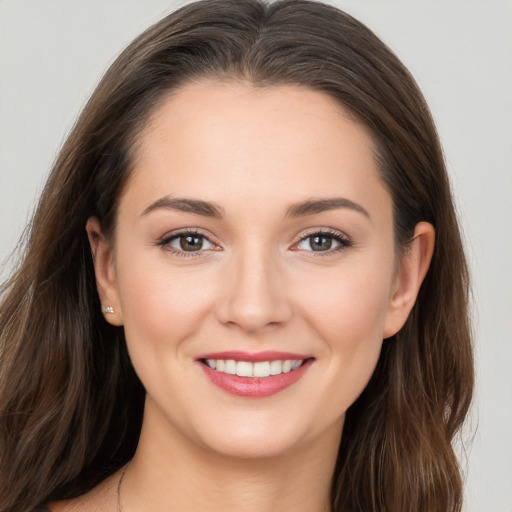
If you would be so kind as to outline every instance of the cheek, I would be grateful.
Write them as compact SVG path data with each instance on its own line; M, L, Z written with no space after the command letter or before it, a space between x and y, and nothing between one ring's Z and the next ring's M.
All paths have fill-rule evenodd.
M325 339L330 341L334 348L343 341L356 344L370 338L382 339L383 329L391 294L391 288L393 268L392 263L384 264L380 261L373 265L361 263L360 264L337 268L323 274L319 273L310 277L304 276L300 284L302 290L296 294L302 298L304 315L315 325L317 329L325 333Z
M320 356L325 363L325 374L327 386L324 391L325 402L321 404L318 414L328 412L331 421L344 414L364 389L373 373L379 357L383 341L383 333L391 289L393 265L391 261L384 270L380 264L372 265L351 266L350 272L344 272L340 269L322 278L318 275L308 283L304 281L302 309L309 325L316 333L321 343Z
M148 258L134 255L129 260L119 264L117 270L119 293L126 337L129 345L138 344L164 349L179 346L180 341L192 335L206 313L214 295L212 280L205 278L204 274L190 269L172 267L165 262L165 257Z

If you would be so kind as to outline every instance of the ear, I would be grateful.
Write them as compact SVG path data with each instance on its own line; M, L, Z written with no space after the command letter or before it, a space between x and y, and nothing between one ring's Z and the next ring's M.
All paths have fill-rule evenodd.
M119 326L123 323L115 270L113 249L110 243L102 232L99 220L95 217L92 217L87 220L86 228L93 258L97 288L105 318L110 324ZM105 313L105 308L109 308L108 312Z
M414 305L421 285L430 265L435 243L435 231L432 225L426 222L421 222L416 225L412 242L401 257L394 284L393 291L386 316L383 338L391 337L401 329Z

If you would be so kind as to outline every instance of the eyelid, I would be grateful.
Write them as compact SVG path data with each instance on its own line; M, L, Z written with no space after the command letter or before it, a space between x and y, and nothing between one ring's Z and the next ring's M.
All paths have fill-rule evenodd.
M189 257L202 256L205 252L220 250L221 248L214 240L213 242L211 235L206 234L197 228L181 228L183 229L178 229L171 232L167 233L158 240L157 245L161 247L169 253L182 257ZM206 240L215 247L212 248L202 249L195 251L188 251L180 250L170 246L169 243L174 240L187 235L197 236Z
M167 233L158 240L156 245L160 246L165 250L175 255L186 257L203 256L206 252L222 250L222 247L214 240L212 236L197 228L183 228ZM315 257L327 257L353 246L354 244L351 238L343 232L332 228L314 228L300 234L300 238L290 247L291 251L301 251ZM169 245L171 241L183 236L188 235L198 236L206 240L215 247L212 248L202 249L195 251L186 251L174 248ZM298 248L299 244L308 238L315 235L321 235L330 237L336 241L339 245L324 251L315 251Z
M297 251L302 251L316 257L330 256L343 250L353 246L354 244L351 238L341 231L331 228L315 228L301 234L299 240L293 244L291 249ZM321 235L333 238L333 239L340 244L337 247L323 251L315 251L302 249L298 249L298 245L308 238L316 235Z

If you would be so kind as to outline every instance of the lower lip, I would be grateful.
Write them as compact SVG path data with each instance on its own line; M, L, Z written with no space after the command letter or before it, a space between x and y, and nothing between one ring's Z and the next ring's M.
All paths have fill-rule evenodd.
M212 383L221 389L233 395L242 397L259 398L271 396L287 388L299 380L305 373L311 365L314 360L308 359L297 369L289 372L263 378L253 378L237 376L214 370L203 363L199 363Z

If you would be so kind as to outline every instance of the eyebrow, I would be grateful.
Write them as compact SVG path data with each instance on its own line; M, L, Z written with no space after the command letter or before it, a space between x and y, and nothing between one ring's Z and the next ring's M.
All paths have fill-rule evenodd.
M165 196L152 203L143 211L142 216L146 215L155 210L160 209L171 209L204 216L216 218L222 218L224 212L223 208L213 202L187 198L173 198L169 196ZM294 218L317 214L335 209L346 208L350 209L362 214L370 220L370 215L366 209L360 205L348 199L339 198L309 199L304 201L290 206L287 211L286 216Z
M311 199L292 205L288 210L286 216L289 217L299 217L316 214L335 209L346 208L350 209L362 214L370 220L370 215L366 209L360 205L348 199L336 197L338 198L315 199Z
M142 216L146 215L155 210L160 208L167 209L171 209L195 214L209 217L220 218L223 216L223 209L215 203L201 200L184 198L174 198L167 196L159 199L150 205L143 211Z

